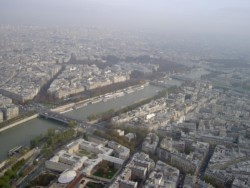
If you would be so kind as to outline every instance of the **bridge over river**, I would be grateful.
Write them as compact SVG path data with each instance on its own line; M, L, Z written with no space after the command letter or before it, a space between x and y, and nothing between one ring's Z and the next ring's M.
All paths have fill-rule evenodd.
M80 119L76 119L69 117L68 117L62 114L50 111L45 111L47 112L41 112L40 111L39 116L47 119L51 119L65 124L69 124L69 122L74 122L81 126L87 126L91 124L89 124L85 121L79 120Z

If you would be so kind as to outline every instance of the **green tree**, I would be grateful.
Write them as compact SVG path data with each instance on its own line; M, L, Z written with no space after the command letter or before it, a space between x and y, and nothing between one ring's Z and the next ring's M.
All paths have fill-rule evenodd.
M10 187L9 182L1 178L0 181L0 187L3 188L11 188L11 185Z
M49 137L53 137L55 134L55 129L53 128L49 128L47 132L47 134Z
M10 179L17 177L16 176L15 172L11 169L10 169L6 171L4 175L8 177Z
M75 121L71 120L72 121L69 121L68 125L70 128L74 128L77 124Z

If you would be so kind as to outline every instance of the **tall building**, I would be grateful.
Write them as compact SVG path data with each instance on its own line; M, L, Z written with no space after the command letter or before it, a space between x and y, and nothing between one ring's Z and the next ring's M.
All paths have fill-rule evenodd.
M8 120L17 116L18 116L19 112L19 108L15 105L12 103L12 99L4 96L0 94L0 122L5 121L3 120Z
M4 120L8 120L13 118L17 116L18 116L19 112L19 108L16 106L12 104L11 105L7 105L1 108L2 112L3 112L3 116Z
M0 123L3 122L3 113L4 112L0 111Z

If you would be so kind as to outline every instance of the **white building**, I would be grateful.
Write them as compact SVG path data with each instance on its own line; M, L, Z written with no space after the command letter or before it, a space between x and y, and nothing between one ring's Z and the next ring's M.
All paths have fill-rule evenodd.
M93 172L94 168L104 160L108 161L120 166L124 163L124 159L123 158L119 158L113 157L111 156L114 150L103 146L102 144L98 144L91 142L89 142L83 139L79 139L65 146L65 149L60 151L53 157L49 160L45 162L45 165L48 169L57 171L62 172L66 170L66 169L71 170L78 170L82 169L83 173L90 175ZM129 151L125 150L126 149L122 150L123 146L115 148L119 151L121 151L121 156L129 156Z

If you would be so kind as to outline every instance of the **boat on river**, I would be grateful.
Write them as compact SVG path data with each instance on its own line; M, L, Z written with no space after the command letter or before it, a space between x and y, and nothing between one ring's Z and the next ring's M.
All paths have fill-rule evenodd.
M13 156L19 153L20 151L23 147L24 146L20 145L18 146L17 146L8 151L8 156Z

